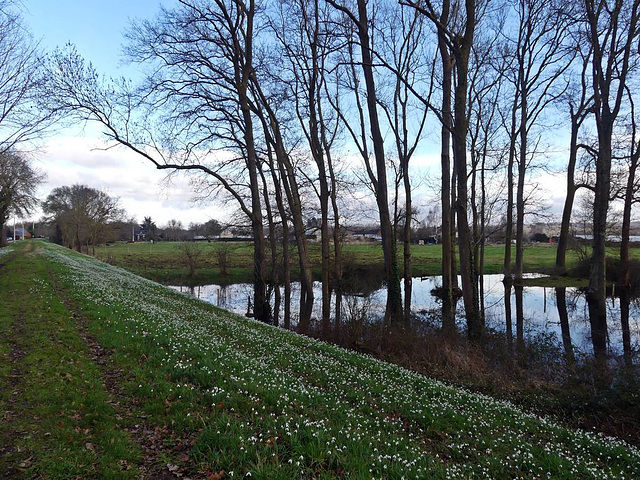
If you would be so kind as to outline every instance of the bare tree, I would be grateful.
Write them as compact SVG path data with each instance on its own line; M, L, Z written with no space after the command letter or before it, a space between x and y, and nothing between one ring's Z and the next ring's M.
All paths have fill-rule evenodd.
M593 109L598 138L593 224L593 248L590 266L589 285L587 293L592 339L595 357L602 366L606 365L607 335L606 282L605 280L606 254L605 243L611 181L612 147L612 138L615 124L625 97L625 89L636 52L637 41L640 31L638 24L640 13L640 0L584 0L585 28L585 40L589 42L593 50L592 69Z
M336 136L337 126L335 119L325 114L327 87L328 63L335 45L337 37L331 33L332 10L326 3L315 0L300 0L283 3L272 21L272 28L280 43L280 52L285 60L285 67L280 76L288 88L295 105L295 113L302 136L306 141L317 171L317 177L304 173L319 199L321 218L320 230L321 234L322 336L327 339L330 324L331 306L331 274L332 270L330 248L329 207L332 185L329 171L333 169L331 151Z
M465 0L464 7L457 8L455 20L445 24L442 20L444 11L452 6L449 0L444 1L439 12L431 1L417 2L407 0L407 4L418 10L432 22L454 61L454 78L452 119L451 132L453 147L454 170L457 196L455 206L458 228L458 247L460 259L460 270L468 334L471 339L479 339L483 331L482 313L479 307L477 274L475 270L476 263L474 257L473 239L468 216L469 195L468 190L467 141L469 122L468 102L469 72L469 62L476 28L485 4L479 4L474 0Z
M578 80L570 80L569 87L566 94L566 100L568 104L571 124L569 155L567 166L567 191L564 204L561 225L556 254L556 269L559 274L566 274L566 255L569 239L572 212L576 194L579 188L589 186L585 183L576 183L576 168L578 161L580 148L579 137L581 127L591 112L591 95L589 91L589 72L592 49L588 48L586 53L580 50L581 60L581 69Z
M501 166L503 155L499 109L505 81L504 72L509 60L496 52L499 38L499 32L503 26L500 20L496 28L487 28L479 35L472 50L470 83L468 100L470 120L469 139L469 148L471 164L471 189L470 193L473 230L475 267L478 277L480 310L484 312L484 250L489 224L492 218L491 211L497 209L501 188L491 188L492 176Z
M455 271L455 237L454 233L455 211L452 207L452 200L456 194L452 186L451 151L451 132L453 124L452 110L451 106L453 73L455 59L450 51L444 29L437 29L438 47L441 59L442 72L441 135L441 193L442 215L442 283L443 292L442 301L442 330L449 334L455 331L455 306L453 292L454 284L457 284L457 275ZM449 0L445 0L442 5L440 16L440 24L449 26L451 4Z
M306 235L303 208L303 199L299 183L298 169L295 164L295 160L286 146L285 132L283 131L286 126L281 120L278 102L273 100L264 89L260 78L255 74L251 80L251 88L255 91L256 101L253 107L253 112L261 121L266 142L271 146L279 172L281 184L284 190L291 216L295 236L301 275L300 310L299 328L303 333L307 333L310 323L314 302L313 279Z
M630 114L631 121L628 155L626 166L628 170L623 198L624 202L621 234L620 263L618 275L618 284L620 288L621 322L623 337L623 350L626 364L632 367L632 357L631 338L629 320L629 307L631 296L631 276L629 267L630 231L632 206L640 201L640 180L637 176L637 172L640 161L640 141L633 97L628 86L626 92L631 109Z
M122 217L122 211L119 206L118 199L110 196L105 192L83 185L77 185L59 187L52 190L43 204L43 210L61 229L65 246L81 251L83 246L91 246L95 255L95 246L104 240L109 223L118 220Z
M11 214L20 216L28 214L39 203L36 194L37 187L43 181L44 177L41 173L34 169L26 158L18 153L6 152L0 154L0 246L6 245L6 238L4 234L4 227Z
M0 0L0 153L11 151L16 146L36 139L56 121L57 111L40 110L36 106L44 77L44 73L40 60L41 54L37 44L31 37L22 19L18 9L20 2L12 0Z
M404 303L405 322L409 321L411 314L412 288L411 231L413 217L412 188L409 168L409 164L423 135L434 85L433 66L435 62L430 61L426 45L424 17L413 9L407 9L394 5L377 13L382 19L377 26L381 39L375 52L376 58L382 58L385 64L391 66L392 75L382 93L378 98L379 104L386 117L390 129L396 157L399 163L399 177L396 183L396 191L402 181L405 204L402 217ZM425 82L424 90L418 98L409 86ZM398 208L398 193L396 193L396 211ZM395 216L394 225L401 220Z
M529 0L520 0L517 5L517 14L519 21L517 41L515 45L515 60L517 91L516 100L518 113L517 126L514 130L518 134L519 144L516 208L516 251L515 284L521 289L524 264L524 231L526 175L536 157L538 140L532 135L547 107L564 93L564 88L555 88L573 59L575 48L566 48L562 40L567 34L569 26L566 13L553 3L542 3Z
M163 8L155 20L135 23L129 31L129 54L131 61L149 66L150 72L138 95L133 95L128 84L105 85L96 72L73 51L55 53L49 71L49 96L54 108L61 107L76 117L101 123L108 139L123 145L144 157L157 168L169 171L187 171L200 176L203 195L213 195L223 191L236 201L251 223L254 240L254 313L257 320L268 321L270 310L266 296L266 270L261 193L254 126L253 105L250 83L254 70L254 53L256 1L226 0L180 0L174 9Z
M203 245L195 242L183 242L176 246L177 251L179 252L188 269L188 278L192 279L198 266L200 260L204 253Z
M403 307L397 258L397 249L390 215L386 159L384 143L378 111L378 103L373 63L372 35L367 0L356 0L355 4L339 3L333 0L326 1L343 14L353 29L360 50L357 55L353 46L353 40L348 38L350 73L354 82L353 91L360 122L360 133L349 127L349 122L344 116L344 112L337 112L343 116L343 122L350 132L363 158L368 176L374 191L379 214L384 261L385 280L387 284L387 300L385 318L391 322L401 320ZM355 68L359 64L363 79L366 105L363 105L359 89L360 77ZM372 166L368 144L369 137L372 143L375 165ZM368 121L369 133L365 131ZM366 120L364 111L366 107Z

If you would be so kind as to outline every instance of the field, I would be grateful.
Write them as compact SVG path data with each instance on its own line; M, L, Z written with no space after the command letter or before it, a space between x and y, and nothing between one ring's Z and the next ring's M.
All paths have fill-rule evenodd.
M640 451L619 440L565 428L501 402L450 387L404 369L224 312L120 269L47 243L33 241L0 250L0 401L4 414L0 435L0 478L204 478L313 479L346 478L436 478L640 478Z
M184 256L179 249L179 242L161 242L159 243L120 243L99 247L96 252L97 257L114 265L120 266L148 278L167 284L184 282L188 272ZM193 284L251 282L253 256L252 244L244 242L232 243L219 243L198 243L202 251L194 277L188 280ZM383 257L381 246L376 244L348 244L343 247L345 271L381 272ZM418 276L437 275L441 274L441 245L412 245L413 275ZM538 244L529 246L525 250L525 271L531 273L552 273L554 269L556 250L555 245ZM487 245L485 253L485 273L503 273L504 245ZM310 254L315 274L320 278L320 246L313 242L310 246ZM219 266L220 249L226 249L226 260L228 264L228 271L226 275L221 274ZM575 278L571 279L564 278L559 281L555 279L554 284L564 284L581 285L585 282ZM577 255L571 250L567 257L567 266L571 268L577 266ZM292 255L292 268L297 272L297 258L293 250ZM632 256L640 257L640 249L632 249ZM616 255L615 251L611 249L611 255ZM515 259L515 248L512 253Z

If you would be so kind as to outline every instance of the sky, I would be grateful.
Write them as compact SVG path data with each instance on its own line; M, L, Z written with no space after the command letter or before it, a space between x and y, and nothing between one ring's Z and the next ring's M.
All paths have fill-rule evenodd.
M162 226L172 219L180 220L186 228L191 222L202 223L212 218L228 222L236 209L213 203L196 205L191 200L191 188L185 179L175 178L169 188L163 181L166 173L156 170L149 162L121 148L105 150L99 128L89 125L77 125L44 139L42 146L34 155L35 163L48 177L39 190L40 197L44 198L53 188L78 183L105 190L110 195L118 197L129 218L142 222L144 217L151 216L157 225ZM132 18L152 18L158 11L161 3L157 0L119 0L82 2L75 0L22 0L24 8L24 19L43 49L47 52L71 42L83 57L94 65L97 71L107 76L126 76L134 79L140 74L136 67L125 65L122 59L124 33ZM562 175L546 176L541 183L543 195L556 213L560 212L564 197L564 179ZM439 177L439 153L431 152L419 155L411 163L420 170ZM415 204L427 210L432 203L433 192L424 190L415 194ZM163 4L170 7L171 0L167 0ZM425 141L434 145L435 139Z
M141 223L145 216L151 216L158 226L162 226L172 219L180 220L186 228L191 223L202 223L212 218L223 220L227 216L220 205L197 205L192 202L191 188L185 179L175 179L169 188L164 181L166 173L159 171L136 155L121 148L106 150L99 128L90 124L73 126L46 138L33 155L34 163L48 177L38 191L40 198L45 198L53 188L78 183L104 190L111 195L120 198L120 203L130 217ZM43 50L48 51L72 42L81 55L93 64L97 71L109 76L124 76L135 78L139 73L136 68L125 65L122 59L123 34L132 18L152 18L159 9L160 2L156 0L111 0L107 1L47 0L23 0L23 18Z

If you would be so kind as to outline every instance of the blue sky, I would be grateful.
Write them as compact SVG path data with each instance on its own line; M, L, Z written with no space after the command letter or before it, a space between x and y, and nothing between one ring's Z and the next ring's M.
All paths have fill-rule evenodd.
M75 44L81 54L86 58L92 61L98 70L105 73L117 75L121 67L123 34L129 24L129 20L135 18L152 18L159 9L160 2L156 0L119 0L103 1L51 0L24 0L25 11L24 18L30 24L34 37L40 40L43 47L47 50L62 46L68 42Z

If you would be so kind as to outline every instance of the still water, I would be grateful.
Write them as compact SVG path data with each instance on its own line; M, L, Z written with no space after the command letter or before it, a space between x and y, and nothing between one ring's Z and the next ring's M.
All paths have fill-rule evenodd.
M560 317L556 300L556 289L548 287L525 287L523 293L524 317L524 339L532 339L542 334L552 336L561 344L561 332ZM182 286L171 286L176 290L187 293L221 308L241 314L247 313L248 299L252 297L252 283L240 283L220 286L215 284L192 287ZM571 339L574 348L589 355L592 351L587 302L584 295L578 288L566 288L566 303ZM383 317L386 301L386 288L379 288L364 293L343 295L343 322L347 321L358 313L366 312L368 318L374 319ZM506 329L505 316L504 288L501 275L484 275L485 290L484 295L486 326L502 332ZM419 315L426 315L440 308L440 301L430 293L432 289L441 285L441 276L414 278L413 283L412 310ZM607 302L610 351L612 355L622 355L622 335L620 319L620 300L611 297ZM629 318L631 334L631 344L636 352L640 347L640 301L636 299L631 301ZM316 301L314 307L313 318L321 318L321 284L315 283L314 290ZM297 310L300 285L292 282L292 313ZM515 293L513 288L511 298L514 334L516 329L515 308ZM461 328L464 324L462 300L458 304L458 322Z

